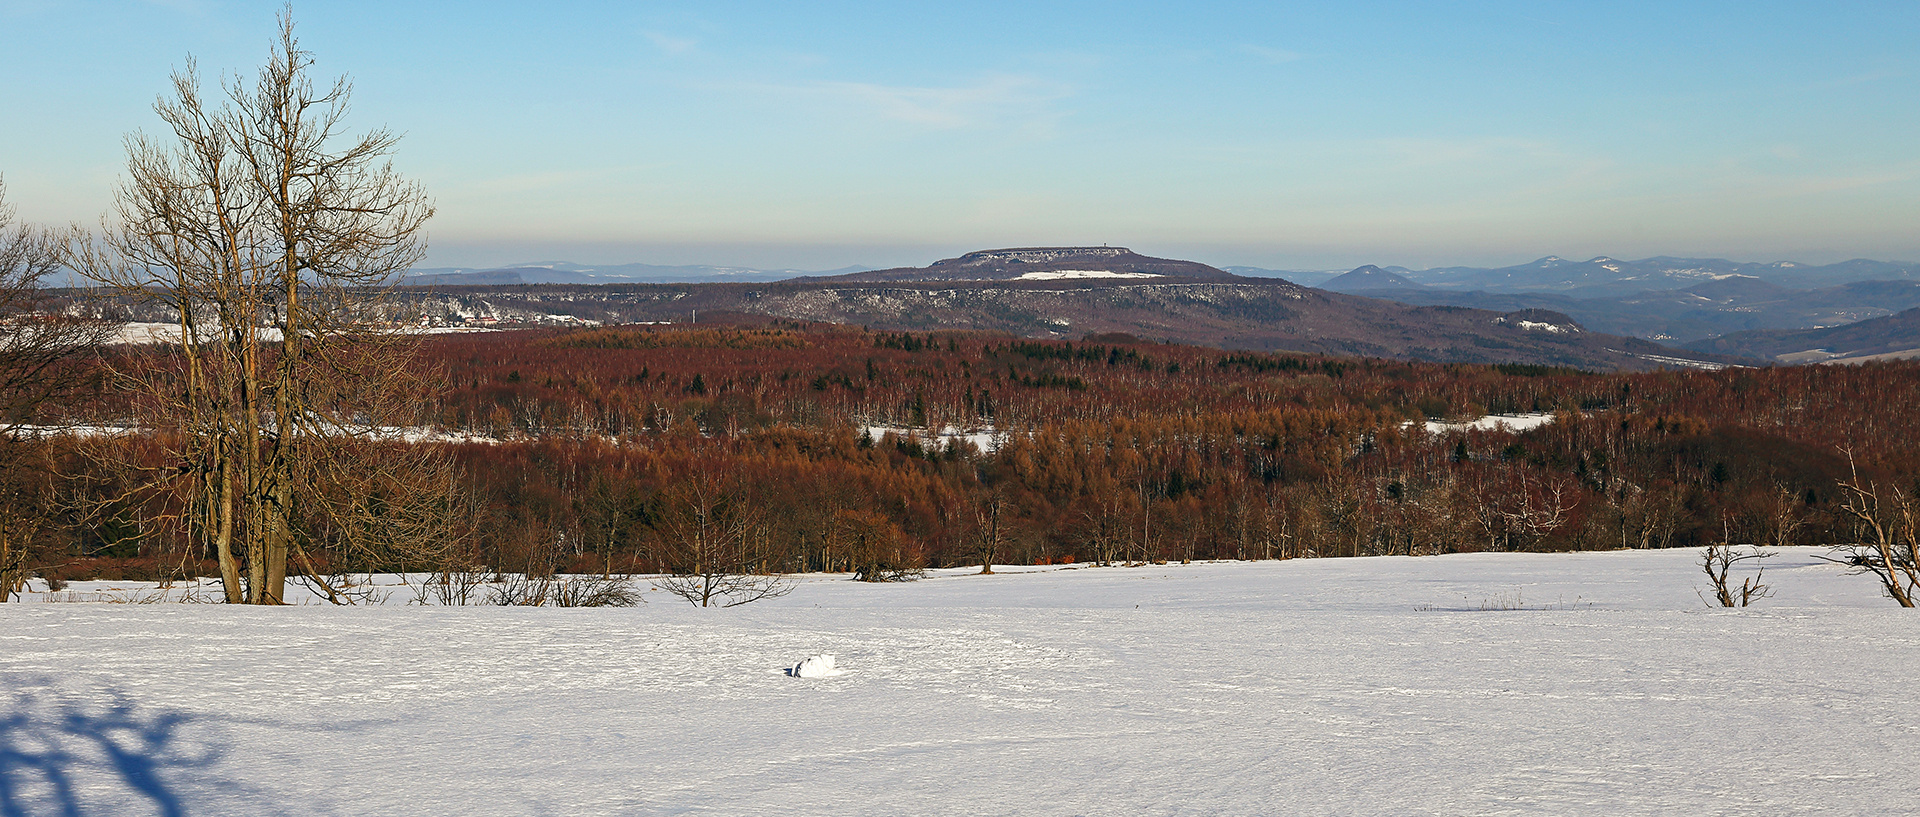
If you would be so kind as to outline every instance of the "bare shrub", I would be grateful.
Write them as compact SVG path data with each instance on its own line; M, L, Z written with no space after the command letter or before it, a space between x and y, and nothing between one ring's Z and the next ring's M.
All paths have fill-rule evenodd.
M924 569L919 567L899 566L884 562L875 562L860 566L855 575L856 580L866 582L902 582L915 581L924 577Z
M783 576L709 572L696 574L662 576L653 581L655 588L699 606L731 607L786 595L793 589Z
M1903 607L1913 608L1920 599L1920 500L1898 489L1863 480L1855 467L1849 481L1840 485L1846 500L1840 510L1853 519L1864 536L1860 542L1833 546L1834 560L1849 565L1855 572L1871 574L1880 582L1884 593Z
M605 607L631 607L643 602L625 576L605 578L589 575L563 576L559 575L537 576L516 574L505 577L500 585L492 588L486 603L501 606Z
M1764 569L1756 569L1753 575L1742 579L1737 587L1731 585L1730 575L1734 566L1741 563L1769 558L1777 554L1756 547L1743 551L1741 547L1723 542L1707 546L1702 553L1701 568L1708 577L1715 595L1709 606L1716 604L1723 607L1747 607L1755 600L1772 596L1772 587L1762 583Z
M552 592L553 606L562 607L631 607L644 602L640 594L625 576L573 575L559 582L559 587Z
M411 603L418 605L435 604L442 606L466 606L473 603L477 591L487 583L489 573L472 566L448 565L430 575L414 588L414 598Z

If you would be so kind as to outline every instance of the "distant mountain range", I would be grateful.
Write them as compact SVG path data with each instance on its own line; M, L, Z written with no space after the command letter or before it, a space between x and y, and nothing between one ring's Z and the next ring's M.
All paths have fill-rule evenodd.
M1523 265L1494 269L1454 267L1425 270L1366 266L1324 282L1321 286L1334 291L1428 306L1445 305L1501 310L1546 309L1563 312L1593 330L1683 344L1741 331L1827 327L1879 317L1920 305L1920 264L1857 260L1821 266L1787 263L1759 264L1713 259L1650 258L1639 261L1620 261L1604 257L1573 263L1552 256Z
M1546 310L1495 311L1452 307L1423 307L1314 289L1276 278L1245 277L1195 262L1149 257L1111 246L982 250L922 267L873 270L767 283L711 283L496 286L438 286L415 294L429 320L446 325L552 324L764 320L773 317L860 325L885 330L985 330L1038 338L1069 338L1121 334L1146 340L1194 343L1233 349L1468 362L1529 364L1603 370L1688 366L1715 367L1739 361L1734 357L1675 349L1644 340L1589 331L1564 314Z
M656 265L637 263L614 265L589 266L563 262L538 262L483 269L463 268L417 268L409 271L403 280L406 285L454 285L458 286L538 284L690 283L701 282L769 282L807 276L825 276L866 271L869 267L853 266L827 271L808 271L792 269L769 270L709 265Z
M407 273L408 284L484 285L552 283L628 283L769 282L803 277L854 280L889 280L899 276L956 275L973 280L1074 267L1193 277L1225 274L1253 278L1282 278L1298 284L1348 292L1385 288L1426 289L1497 294L1548 293L1575 299L1620 298L1648 291L1669 291L1727 279L1756 279L1789 290L1821 289L1862 281L1920 280L1920 263L1857 259L1823 266L1788 262L1762 263L1666 257L1627 261L1603 257L1574 262L1551 255L1525 264L1496 268L1454 266L1415 270L1404 267L1367 265L1350 272L1270 269L1250 266L1212 267L1192 262L1150 258L1123 248L1102 246L983 250L918 268L877 269L858 265L831 270L767 269L711 265L657 265L640 263L589 266L565 262L535 262L491 268L418 268Z
M1552 255L1528 263L1501 268L1449 267L1415 270L1399 267L1361 267L1394 274L1419 287L1493 293L1548 292L1575 298L1614 298L1643 292L1681 289L1713 281L1742 278L1759 280L1788 289L1814 289L1867 280L1920 280L1920 263L1858 259L1827 265L1809 265L1792 262L1758 263L1711 259L1659 257L1628 261L1601 256L1584 261L1570 261Z
M1319 287L1344 273L1338 270L1287 270L1238 265L1219 267L1224 271L1244 277L1257 278L1278 278L1306 286Z
M1243 266L1217 268L1199 263L1146 256L1121 246L1011 248L979 251L917 267L878 269L858 266L826 271L772 270L722 266L629 264L592 266L553 261L489 269L446 268L413 270L406 284L449 286L764 283L835 285L930 282L997 282L1006 284L1215 282L1254 285L1279 280L1339 293L1423 307L1464 307L1502 314L1544 309L1589 332L1645 339L1695 350L1773 358L1780 354L1815 360L1818 344L1781 352L1761 335L1717 345L1703 342L1740 333L1824 329L1882 317L1920 306L1920 264L1859 259L1834 264L1760 263L1661 256L1633 261L1601 257L1576 262L1551 255L1525 264L1494 268L1455 266L1416 270L1405 267L1366 265L1347 272L1280 270ZM1368 345L1343 347L1354 353L1402 356L1404 344ZM1288 348L1337 350L1342 347L1323 335ZM1803 342L1782 336L1779 349ZM1897 350L1862 342L1859 349ZM719 302L703 308L735 309Z

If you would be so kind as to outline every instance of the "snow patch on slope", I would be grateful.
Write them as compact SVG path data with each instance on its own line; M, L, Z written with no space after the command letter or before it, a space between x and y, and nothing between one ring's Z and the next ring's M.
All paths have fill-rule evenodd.
M1103 270L1056 270L1052 271L1037 271L1025 273L1013 280L1036 280L1093 279L1144 279L1164 277L1156 274L1137 272L1119 272Z
M1503 429L1515 433L1531 430L1551 423L1555 416L1552 412L1526 413L1487 415L1474 420L1452 422L1441 420L1429 420L1423 425L1428 434L1440 434L1459 431ZM1414 424L1410 420L1407 425Z
M1578 326L1569 324L1557 324L1546 322L1520 319L1512 320L1505 316L1494 318L1494 323L1511 325L1523 330L1532 331L1541 331L1553 334L1571 334L1578 333L1582 330Z
M993 452L1005 435L990 426L983 429L963 429L950 425L943 427L937 432L924 428L872 425L861 426L861 434L877 443L889 434L905 439L913 439L937 449L956 443L969 443L985 454Z

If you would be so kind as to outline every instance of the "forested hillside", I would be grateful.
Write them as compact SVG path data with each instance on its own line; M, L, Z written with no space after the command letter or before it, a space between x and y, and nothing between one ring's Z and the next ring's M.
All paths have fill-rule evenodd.
M889 334L842 326L775 321L750 325L537 330L430 336L417 340L423 400L360 443L371 462L398 445L438 447L456 472L457 489L434 501L435 548L412 548L320 526L302 533L312 570L435 569L449 563L506 571L664 571L692 523L736 540L748 570L858 570L872 575L967 562L1107 562L1692 546L1722 540L1771 544L1854 541L1862 535L1840 487L1857 473L1889 509L1919 488L1920 366L1909 364L1598 374L1528 365L1491 366L1237 353L1111 336L1052 342L976 333ZM209 570L189 541L192 497L136 490L144 476L88 464L124 461L104 449L152 447L148 434L91 435L40 441L72 477L44 486L61 513L38 534L38 558L70 576L120 572L166 575ZM1552 421L1522 433L1428 423L1516 412L1552 412ZM105 424L129 410L102 393L99 403L70 409ZM400 508L404 484L378 486Z

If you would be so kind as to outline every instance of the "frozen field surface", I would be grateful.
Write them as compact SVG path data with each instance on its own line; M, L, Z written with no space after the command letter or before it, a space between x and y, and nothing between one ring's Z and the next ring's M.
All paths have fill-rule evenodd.
M1880 597L1874 582L1791 549L1767 565L1777 596L1746 610L1706 609L1694 551L1354 559L1031 571L984 577L944 571L916 584L866 585L831 576L806 580L788 597L731 609L698 609L655 592L637 609L235 607L179 604L0 604L0 814L1046 814L1737 815L1913 813L1920 781L1920 618ZM799 679L786 671L813 654L833 654L840 676ZM133 587L95 582L72 590L108 594Z

